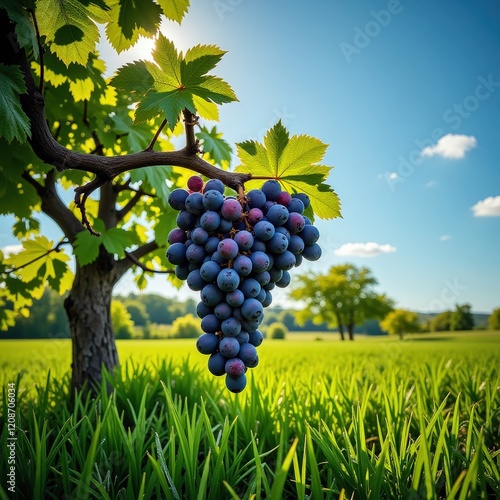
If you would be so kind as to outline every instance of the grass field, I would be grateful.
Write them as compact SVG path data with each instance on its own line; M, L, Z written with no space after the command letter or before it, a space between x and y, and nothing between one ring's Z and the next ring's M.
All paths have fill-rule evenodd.
M207 358L196 352L193 341L118 341L122 370L107 378L97 399L79 396L70 403L68 370L71 348L68 340L36 341L0 341L0 358L3 398L1 413L0 498L17 498L8 491L8 383L16 387L16 447L15 456L16 492L19 498L93 498L244 499L416 498L500 498L500 332L467 333L412 336L402 342L394 338L360 338L355 343L340 342L331 334L290 335L288 341L266 341L259 349L260 365L250 373L246 391L236 396L227 392L223 380L212 377L205 368Z

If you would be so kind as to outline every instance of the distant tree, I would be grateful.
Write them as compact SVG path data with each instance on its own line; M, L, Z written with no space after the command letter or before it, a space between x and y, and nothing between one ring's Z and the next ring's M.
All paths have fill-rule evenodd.
M455 331L468 330L472 330L474 327L474 320L473 316L471 312L471 305L467 303L466 304L460 305L456 304L456 309L453 313L451 319L450 330Z
M488 326L490 330L500 330L500 308L495 308L489 318L488 322Z
M273 322L267 329L267 336L272 339L285 339L288 333L288 329L285 324L284 324L280 322Z
M332 266L326 274L314 273L309 272L298 276L290 294L294 299L304 301L308 307L298 313L297 320L301 323L308 319L312 319L315 324L326 322L330 328L338 326L341 339L345 340L344 329L346 327L350 341L354 339L354 326L362 324L367 320L385 317L393 309L393 302L384 294L375 293L374 287L379 284L368 268L364 267L359 268L351 264Z
M195 338L199 336L202 332L200 330L199 320L192 315L193 314L190 314L177 318L172 324L171 336L175 338Z
M430 330L435 332L444 331L449 331L451 327L451 323L453 312L448 310L438 314L438 315L431 319L430 324Z
M146 309L145 305L137 300L127 300L124 304L133 321L135 325L140 326L145 326L150 323L150 319Z
M414 333L420 331L419 317L416 313L401 309L395 309L387 314L383 321L379 322L382 329L392 335L399 335L400 339L403 339L405 333Z
M113 328L115 332L116 338L123 339L129 339L133 337L134 331L134 323L132 320L131 316L122 302L115 300L111 304L111 317Z
M280 322L284 325L287 330L296 330L296 319L295 321L296 316L291 312L287 310L283 310L278 316L278 322Z

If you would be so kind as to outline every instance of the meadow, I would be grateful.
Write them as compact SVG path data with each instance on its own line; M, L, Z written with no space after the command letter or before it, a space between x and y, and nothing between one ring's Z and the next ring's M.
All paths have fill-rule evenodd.
M376 499L380 498L435 499L500 498L500 331L411 336L402 342L394 338L358 338L354 343L340 342L330 334L290 335L286 341L266 340L259 349L260 366L250 371L248 388L237 396L226 391L223 379L211 376L206 368L207 358L196 352L193 340L131 340L118 342L122 370L106 375L97 398L69 394L69 363L71 351L69 340L0 341L0 361L3 392L1 413L0 498L61 498L274 499ZM8 491L8 383L15 387L16 439L15 463L16 495Z

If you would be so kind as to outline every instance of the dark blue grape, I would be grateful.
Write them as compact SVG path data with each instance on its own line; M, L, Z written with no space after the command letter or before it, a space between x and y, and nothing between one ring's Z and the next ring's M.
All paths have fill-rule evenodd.
M244 317L248 320L256 320L260 318L263 314L263 307L261 303L257 299L253 298L249 298L244 301L241 307L241 311Z
M266 201L266 195L259 189L253 189L246 194L246 196L248 200L248 205L249 205L251 209L255 208L259 209L263 207Z
M267 293L265 289L263 288L262 288L258 295L254 298L257 300L261 303L263 304L264 301L266 297L266 293Z
M270 201L268 200L262 208L263 213L266 215L268 211L272 206L276 205L276 201ZM265 215L264 220L268 220L266 216Z
M305 209L307 209L310 205L310 200L309 196L303 193L297 193L293 195L292 194L292 198L296 198L302 201L303 204Z
M257 356L257 352L255 346L250 343L244 343L246 344L241 344L240 347L238 354L238 358L240 358L244 363L246 365L253 362Z
M203 263L206 254L204 246L193 243L186 249L186 257L188 261L195 264L199 266Z
M285 235L280 233L276 233L267 243L268 250L275 254L279 254L283 253L287 249L289 245L289 241Z
M272 302L272 295L270 292L270 291L264 289L265 291L265 297L263 301L262 302L263 307L265 308L269 306ZM274 283L273 284L274 286Z
M229 292L233 291L237 289L240 282L240 278L237 272L233 269L222 269L217 277L217 284L220 289L225 292Z
M261 286L258 281L252 278L245 278L240 284L240 289L243 294L246 298L252 298L257 296L260 292Z
M241 277L246 276L250 274L252 270L252 262L250 258L244 255L238 255L233 261L233 268Z
M212 190L205 191L203 197L203 203L204 207L208 210L215 211L219 211L221 208L224 201L224 197L218 190L210 189Z
M182 243L175 243L170 245L166 252L166 256L168 260L171 264L178 265L183 264L187 262L186 253L186 246Z
M263 286L270 282L271 279L270 274L268 271L263 271L260 273L254 273L251 277L257 281L261 286Z
M227 264L227 259L223 258L218 251L217 251L212 254L211 260L221 265L221 266Z
M236 378L241 376L246 372L246 367L243 361L239 358L232 358L226 361L225 368L225 372L232 377Z
M175 274L177 278L183 281L186 280L190 272L188 264L181 264L176 266L175 270Z
M290 231L283 226L280 226L276 228L275 233L284 234L282 235L286 236L287 240L290 241L291 235Z
M253 246L251 247L250 252L255 252L259 251L264 252L267 250L266 244L265 242L255 238Z
M270 277L270 281L272 282L276 282L280 280L282 278L283 272L283 271L275 267L271 267L269 270Z
M186 198L185 205L187 210L193 214L198 215L204 212L203 199L203 195L198 192L193 192Z
M249 210L247 217L248 222L253 226L263 219L264 215L262 211L258 208L253 208Z
M291 237L288 246L288 250L292 252L292 253L296 255L301 253L304 249L304 241L301 236L302 232L301 231L300 235L291 235Z
M200 245L204 245L207 241L209 237L209 232L208 234L207 230L202 227L197 227L191 231L191 238L194 243Z
M289 210L284 206L280 204L277 204L271 207L270 207L266 215L269 221L275 226L281 226L285 224L289 217Z
M221 269L220 265L216 262L210 260L203 263L200 269L200 273L202 277L206 282L211 283L215 282L219 273L220 273Z
M245 374L237 378L226 375L225 381L227 389L230 391L234 393L239 393L246 387L247 381Z
M239 342L233 337L224 337L219 344L219 351L224 357L228 358L232 358L236 356L239 352L240 346Z
M230 317L222 321L221 325L221 329L224 334L228 336L235 337L240 333L241 329L241 325L240 321L233 317Z
M207 191L214 189L214 190L219 191L222 195L224 192L225 187L224 184L218 179L211 179L206 182L204 190Z
M211 232L216 231L220 227L221 221L221 217L217 212L213 211L207 211L201 215L200 222L201 227L205 229L206 231Z
M296 213L303 214L305 208L303 203L300 199L296 198L292 198L292 199L288 207L289 212L292 213Z
M305 225L305 221L302 215L297 213L290 213L289 219L288 220L286 224L286 228L290 231L291 234L296 234L303 230L303 229Z
M217 233L225 235L229 233L232 230L233 226L233 222L223 217L221 217L221 221L218 230L217 228Z
M302 253L302 256L306 259L310 261L315 261L319 259L321 257L322 253L321 247L316 243L312 245L306 245Z
M199 352L206 355L214 353L217 349L219 345L219 339L215 334L211 333L206 333L197 338L196 346Z
M196 216L187 210L182 210L178 215L176 219L176 223L179 228L185 231L187 231L194 228L196 223Z
M187 277L187 281L186 281L189 288L194 291L198 291L202 290L207 283L202 277L199 270L195 269L196 270L191 271Z
M296 257L296 262L295 267L299 267L301 264L303 260L303 258L302 254L297 254Z
M223 292L219 289L217 285L211 283L206 285L202 290L200 296L201 300L207 305L211 307L215 306L223 300L224 296Z
M270 291L274 289L276 285L275 282L271 281L263 287L266 291Z
M274 236L275 232L275 227L271 222L267 221L259 221L254 227L254 233L255 237L263 241L268 241Z
M310 225L305 225L301 232L300 231L299 235L303 240L306 246L307 245L312 245L318 241L319 237L319 231L316 226Z
M211 236L207 241L205 244L205 250L208 255L212 255L216 250L217 252L218 243L221 241L215 236Z
M249 334L245 330L241 330L239 334L235 337L241 345L241 344L249 342L249 338L250 338Z
M216 376L221 376L225 374L225 365L228 359L218 352L214 352L210 357L208 361L208 368L211 373Z
M292 199L291 195L287 192L286 191L282 191L279 195L276 201L277 201L277 203L285 206L286 207L289 205Z
M267 180L263 185L261 189L265 195L267 200L276 201L282 191L281 187L278 181L274 180Z
M175 210L180 211L186 209L185 204L186 199L189 195L188 191L184 189L179 188L172 190L168 197L168 202L171 207Z
M196 312L199 318L203 318L208 315L213 313L214 311L213 309L202 302L198 302L196 309Z
M240 251L246 251L250 249L253 245L254 243L254 238L252 234L248 231L246 230L242 230L235 234L234 239L238 246Z
M210 333L208 332L214 333L219 331L221 326L221 322L220 321L215 315L216 314L211 314L204 316L201 321L201 329L205 332Z
M288 287L291 281L291 276L289 272L285 270L284 272L283 270L283 275L281 279L280 280L276 282L276 286L281 288L285 288Z
M231 307L235 307L236 308L241 306L245 299L245 295L244 294L241 290L238 289L233 291L226 294L226 301Z
M274 266L280 269L284 270L288 270L294 267L296 262L296 258L294 254L288 250L280 254L275 255L274 262Z
M260 251L256 251L250 254L250 259L252 263L252 268L253 272L258 273L265 271L270 267L270 260L269 256L265 253Z
M249 343L255 346L256 347L260 346L262 343L264 338L262 333L259 329L249 333Z
M229 318L232 314L232 307L226 302L222 302L218 304L217 304L214 309L214 313L217 318L222 321Z

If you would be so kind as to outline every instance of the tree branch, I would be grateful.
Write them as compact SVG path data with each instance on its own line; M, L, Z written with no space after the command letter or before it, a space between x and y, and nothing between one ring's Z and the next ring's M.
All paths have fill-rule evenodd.
M126 252L125 253L127 258L134 264L141 269L146 272L150 272L158 274L170 274L174 273L174 269L166 270L157 270L149 267L141 263L132 253Z
M116 216L117 222L121 221L133 208L140 200L146 193L144 193L140 190L137 190L132 198L127 202L125 206L116 212Z
M132 252L127 252L126 257L116 262L115 269L115 280L118 281L123 275L127 271L142 257L146 255L151 252L160 248L156 241L152 240L139 247Z
M164 119L158 129L150 143L146 149L147 150L153 150L154 145L156 142L160 134L164 127L167 123L167 121L168 120Z

